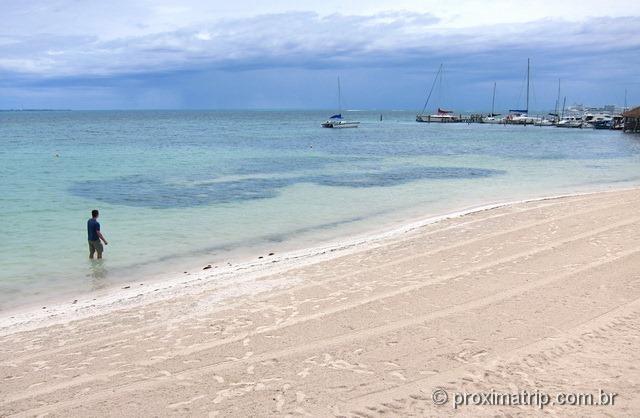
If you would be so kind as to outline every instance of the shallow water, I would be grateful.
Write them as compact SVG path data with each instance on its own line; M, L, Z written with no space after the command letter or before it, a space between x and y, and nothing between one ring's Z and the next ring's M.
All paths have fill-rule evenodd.
M75 112L0 112L0 310L54 296L103 288L136 277L178 274L203 262L223 261L239 254L257 256L259 251L277 251L310 245L340 236L365 232L415 217L432 215L484 203L640 184L640 137L617 132L541 127L416 123L412 112L384 112L384 122L378 122L379 112L355 112L351 115L363 122L359 129L336 130L321 129L319 124L329 113L297 111L125 111ZM109 242L103 263L87 261L86 222L92 208L101 209L100 223Z

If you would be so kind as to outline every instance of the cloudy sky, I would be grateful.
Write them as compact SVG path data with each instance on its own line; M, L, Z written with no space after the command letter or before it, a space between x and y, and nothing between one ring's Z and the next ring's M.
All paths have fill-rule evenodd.
M640 103L640 2L612 0L542 1L322 0L221 1L217 0L22 0L0 0L0 108L146 109L161 108L334 108L336 77L341 76L346 104L349 108L420 109L440 62L446 70L438 97L443 105L461 110L485 110L490 106L492 85L496 82L498 108L521 107L524 99L523 84L527 58L532 58L532 109L553 108L559 78L568 103L623 104L625 88L630 102Z

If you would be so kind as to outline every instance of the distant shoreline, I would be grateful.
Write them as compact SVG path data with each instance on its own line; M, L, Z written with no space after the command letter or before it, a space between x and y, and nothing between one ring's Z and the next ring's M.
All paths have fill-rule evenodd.
M0 112L68 112L72 111L72 109L0 109Z

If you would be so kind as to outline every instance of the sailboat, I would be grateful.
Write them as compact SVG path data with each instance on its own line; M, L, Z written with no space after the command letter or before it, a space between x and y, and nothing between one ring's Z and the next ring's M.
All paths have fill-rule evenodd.
M560 120L560 109L561 87L561 80L559 77L558 81L558 85L557 98L555 104L554 113L549 113L549 116L553 116L553 124L557 124Z
M421 112L416 115L416 122L425 122L429 123L434 122L456 122L460 121L459 117L453 114L453 111L443 109L440 107L437 108L437 112L434 114L425 114L426 110L433 92L438 81L442 82L443 65L441 64L437 72L430 90L425 103Z
M539 123L541 119L538 117L532 117L528 116L529 110L530 82L530 59L528 58L527 62L526 85L526 109L513 109L509 110L510 114L505 118L505 122L509 124L520 124L525 125Z
M329 117L330 118L320 125L324 128L357 128L361 122L355 121L350 121L343 119L342 115L341 92L340 78L338 76L338 113L335 114Z
M556 126L560 120L559 113L559 109L561 86L561 81L562 80L558 79L558 89L557 98L555 104L554 112L548 113L546 117L540 119L533 124L539 126Z
M491 111L490 115L486 116L481 119L482 123L497 124L499 124L504 123L503 118L498 118L499 114L494 113L495 109L495 100L496 88L496 84L494 81L492 100L492 104Z
M565 116L566 100L566 95L563 100L562 111L561 116L558 122L557 121L556 127L565 128L583 128L583 123L582 116L575 114L570 114Z

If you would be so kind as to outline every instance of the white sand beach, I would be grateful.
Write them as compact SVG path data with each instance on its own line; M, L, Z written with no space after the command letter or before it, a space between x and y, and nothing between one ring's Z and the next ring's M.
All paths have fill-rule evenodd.
M640 190L633 189L519 203L450 218L365 243L297 260L292 259L235 272L234 280L215 280L226 273L209 268L189 283L158 284L159 296L149 289L138 298L136 289L127 289L130 299L113 299L107 308L84 301L30 316L23 312L1 320L0 346L0 416L361 416L528 416L546 413L553 416L640 416ZM614 405L477 405L454 405L457 394L486 394L537 392L550 395L616 393ZM442 405L434 405L433 390L446 390L449 399Z

